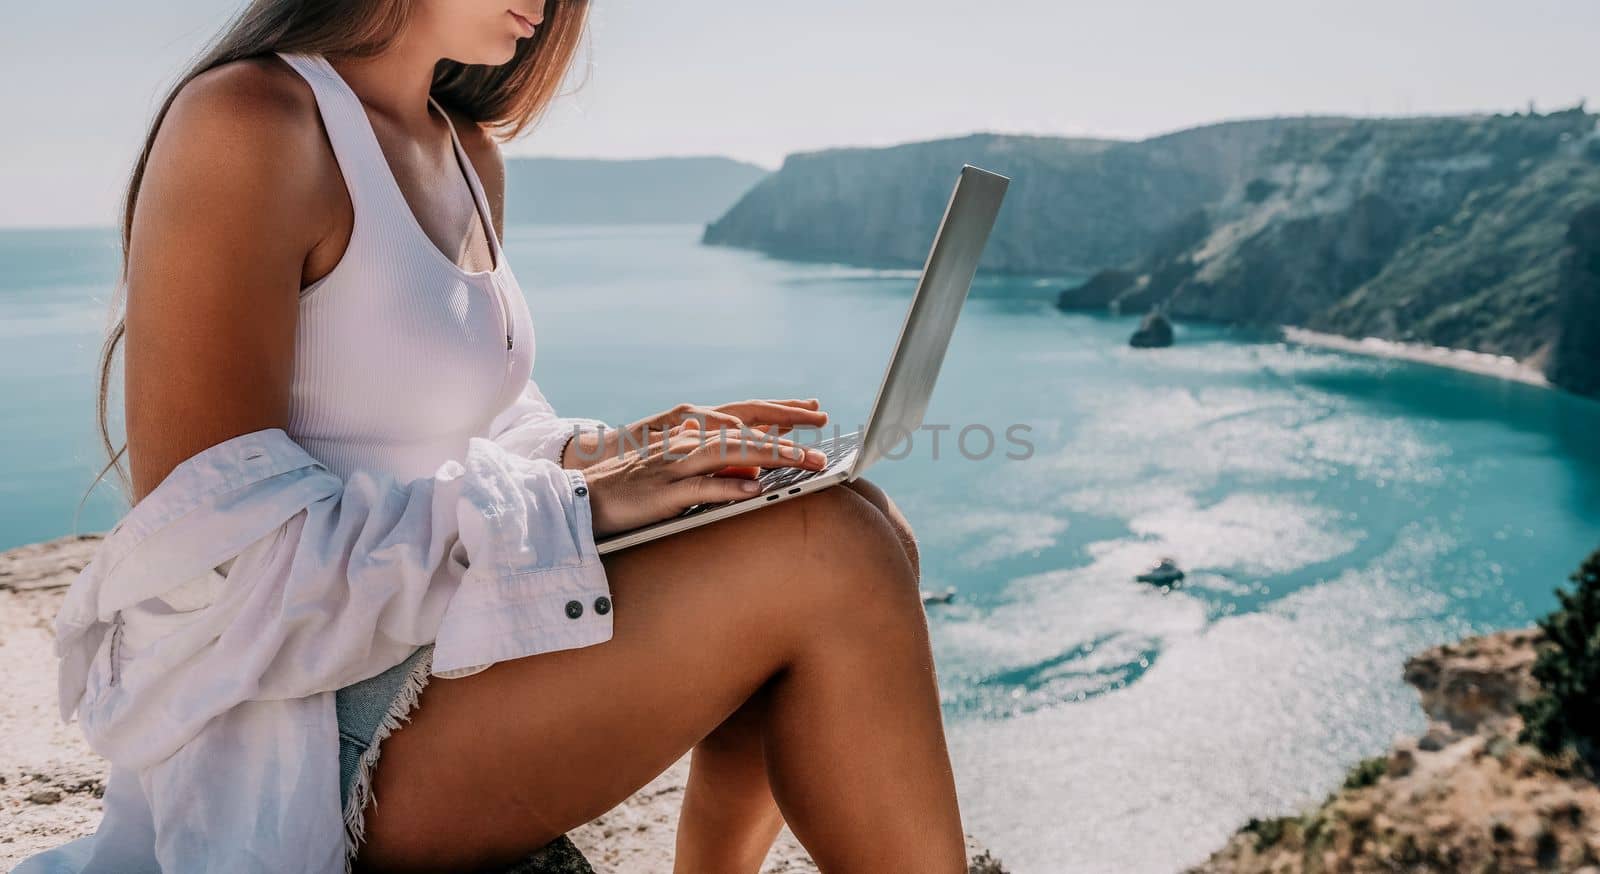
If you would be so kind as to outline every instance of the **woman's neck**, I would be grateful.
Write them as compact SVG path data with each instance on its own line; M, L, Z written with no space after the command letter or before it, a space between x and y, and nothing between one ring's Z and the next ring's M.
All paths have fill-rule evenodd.
M428 102L438 55L409 43L403 37L384 51L374 56L343 58L329 61L365 104L400 124L420 130L428 128L436 123L431 119Z

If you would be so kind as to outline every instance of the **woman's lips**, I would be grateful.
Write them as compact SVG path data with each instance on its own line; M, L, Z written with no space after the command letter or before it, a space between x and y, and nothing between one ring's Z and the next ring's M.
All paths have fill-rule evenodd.
M517 22L525 37L530 37L534 35L535 29L535 24L529 19L513 11L508 10L509 15Z

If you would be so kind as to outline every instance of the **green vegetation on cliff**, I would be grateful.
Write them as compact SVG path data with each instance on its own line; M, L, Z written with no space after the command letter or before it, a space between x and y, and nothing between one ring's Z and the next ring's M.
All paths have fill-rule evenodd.
M1538 623L1546 640L1531 671L1543 691L1518 709L1526 723L1520 739L1534 744L1547 754L1556 755L1572 752L1592 766L1600 765L1600 688L1600 550L1595 551L1571 577L1574 588L1557 590L1561 606Z
M1289 118L1210 125L1138 142L988 135L873 149L840 149L792 156L704 231L706 243L753 248L782 257L877 266L920 267L958 166L973 162L1014 179L985 258L985 269L1028 273L1102 272L1060 296L1063 308L1143 312L1158 304L1174 318L1265 325L1292 325L1357 337L1369 336L1511 356L1545 369L1553 382L1578 392L1600 395L1600 135L1595 115L1576 108L1552 113L1387 119Z
M1583 211L1600 200L1600 145L1595 116L1575 109L1552 114L1361 121L1336 130L1286 130L1280 141L1261 152L1256 174L1188 221L1175 246L1153 247L1140 257L1061 295L1062 307L1139 309L1162 302L1175 317L1252 324L1289 324L1350 336L1370 336L1507 355L1547 366L1553 381L1583 393L1600 390L1600 340L1591 315L1600 292L1600 217Z

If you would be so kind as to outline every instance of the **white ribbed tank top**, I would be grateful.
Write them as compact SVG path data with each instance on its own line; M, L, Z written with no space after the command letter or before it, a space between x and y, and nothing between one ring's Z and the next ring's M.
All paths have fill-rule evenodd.
M532 373L535 345L531 316L495 231L487 197L452 124L450 131L456 157L480 214L496 265L491 271L466 271L441 252L418 223L388 164L360 99L323 56L279 54L310 85L353 206L354 226L345 253L331 272L301 291L287 434L342 478L361 468L391 474L403 482L431 475L445 460L464 458L470 437L486 435L490 421L517 398Z

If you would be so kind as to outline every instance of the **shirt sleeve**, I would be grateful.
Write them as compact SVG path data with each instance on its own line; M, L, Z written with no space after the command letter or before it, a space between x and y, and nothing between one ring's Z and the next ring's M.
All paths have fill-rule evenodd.
M547 459L559 465L567 442L579 433L600 431L608 426L604 421L590 418L558 416L535 382L530 379L519 397L493 420L489 428L489 438L516 454L528 458Z
M363 642L394 647L381 662L395 664L417 645L434 643L433 674L458 677L504 660L598 643L610 638L612 627L608 580L596 546L584 474L543 458L525 458L488 439L474 437L462 463L446 462L433 478L404 484L385 477L352 476L338 502L315 505L267 560L269 580L292 574L295 564L344 566L345 590L328 613L328 626L313 635L295 628L296 639L308 652L328 648L330 639L344 642L358 656ZM348 672L329 688L354 681ZM288 604L270 607L294 616Z
M140 517L104 542L95 564L75 583L93 583L99 597L72 598L57 622L58 648L73 646L61 633L96 622L111 628L80 680L70 658L63 660L63 714L77 708L91 742L109 758L147 764L241 701L298 698L346 686L398 664L418 646L434 643L433 674L448 677L471 673L503 660L603 643L613 634L609 584L595 542L584 474L544 459L525 458L486 438L473 437L463 459L446 461L432 476L408 481L361 471L342 479L319 465L293 467L304 452L286 438L257 434L215 446L183 465L140 503ZM198 574L215 580L209 604L173 604L160 598ZM224 576L216 570L231 556Z

